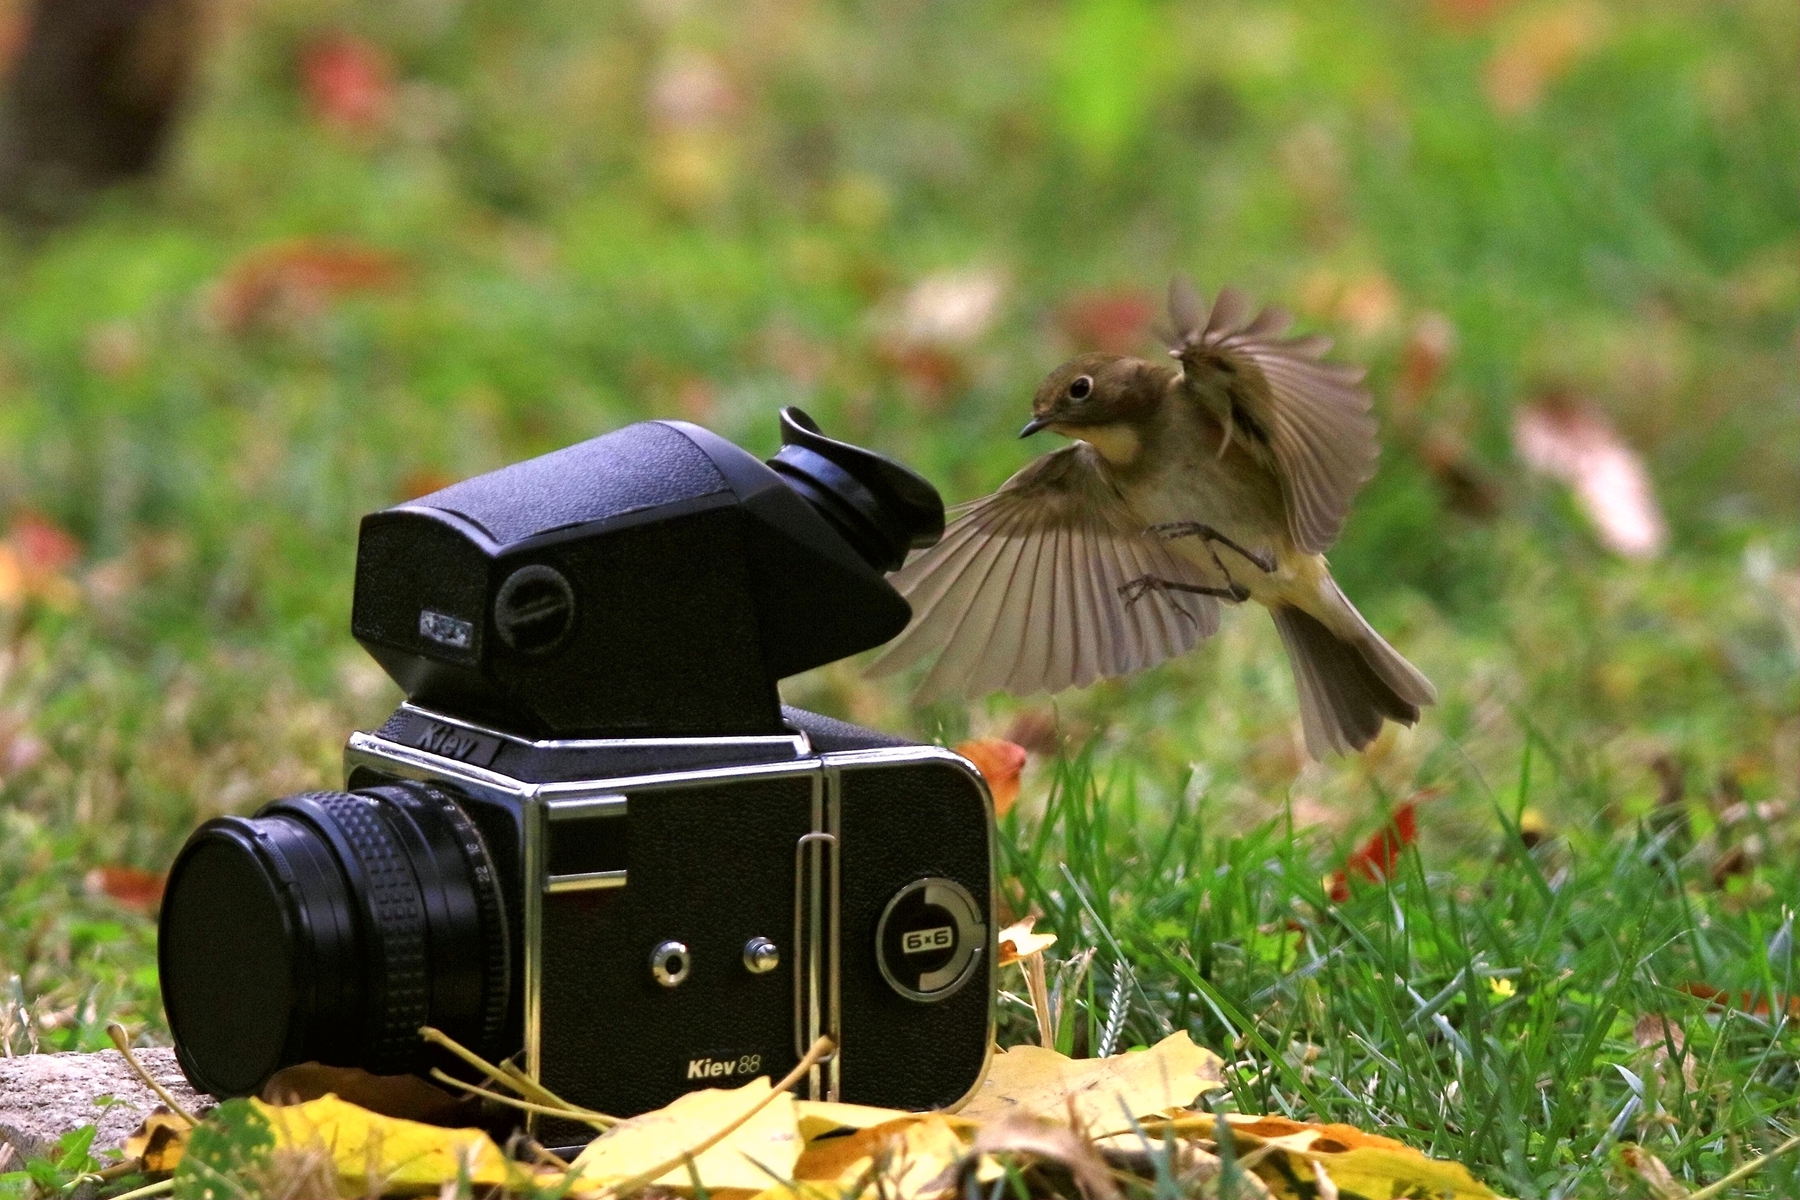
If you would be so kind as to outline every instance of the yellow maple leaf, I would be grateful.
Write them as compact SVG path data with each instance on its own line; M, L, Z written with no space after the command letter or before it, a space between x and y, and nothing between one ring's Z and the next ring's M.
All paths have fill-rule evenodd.
M772 1085L766 1076L736 1089L707 1089L686 1093L664 1108L626 1120L589 1144L572 1164L576 1195L592 1194L652 1170L676 1156L683 1147L695 1147L769 1097ZM793 1096L786 1092L777 1095L733 1132L692 1159L692 1172L684 1163L654 1181L655 1186L692 1194L696 1175L710 1194L763 1192L772 1181L791 1178L802 1147Z
M376 1114L329 1094L297 1105L275 1106L253 1098L250 1103L265 1116L276 1139L276 1151L322 1147L330 1152L341 1183L354 1194L435 1192L465 1166L472 1183L485 1188L508 1182L508 1163L486 1132L473 1128L451 1129Z
M996 1054L982 1086L959 1114L968 1120L982 1122L1022 1113L1067 1122L1073 1104L1074 1119L1094 1136L1129 1129L1129 1120L1185 1108L1201 1093L1220 1087L1221 1059L1210 1051L1195 1045L1185 1031L1179 1031L1146 1050L1099 1059L1073 1060L1046 1048L1022 1045Z

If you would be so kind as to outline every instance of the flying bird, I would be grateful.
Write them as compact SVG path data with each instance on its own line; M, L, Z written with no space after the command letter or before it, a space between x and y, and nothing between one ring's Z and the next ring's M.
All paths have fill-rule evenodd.
M1384 719L1413 725L1436 688L1369 625L1333 581L1324 553L1338 538L1355 494L1375 471L1376 427L1359 368L1325 362L1326 336L1284 338L1293 318L1275 306L1254 315L1243 293L1225 287L1207 307L1187 280L1178 277L1169 287L1170 361L1086 353L1054 369L1037 390L1022 438L1047 429L1073 441L1029 463L991 495L964 505L938 545L915 554L891 580L913 605L914 618L870 672L889 675L930 659L918 698L1057 691L1141 670L1190 650L1218 628L1220 603L1258 602L1271 612L1293 669L1306 745L1314 757L1362 750L1379 734Z

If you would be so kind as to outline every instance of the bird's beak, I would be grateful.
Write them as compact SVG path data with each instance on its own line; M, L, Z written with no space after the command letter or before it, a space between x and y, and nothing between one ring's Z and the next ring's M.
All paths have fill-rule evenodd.
M1028 437L1049 426L1051 422L1043 418L1033 417L1022 429L1019 435L1021 439Z

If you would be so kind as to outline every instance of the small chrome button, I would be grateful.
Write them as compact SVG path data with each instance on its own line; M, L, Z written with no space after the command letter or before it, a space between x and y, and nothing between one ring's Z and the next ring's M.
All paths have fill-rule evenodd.
M742 960L746 970L753 974L763 974L773 970L780 964L780 954L777 945L771 940L765 937L758 936L750 939L744 946Z
M687 978L691 968L691 957L687 946L679 941L669 940L661 943L653 950L650 960L652 973L657 982L666 987L676 987Z

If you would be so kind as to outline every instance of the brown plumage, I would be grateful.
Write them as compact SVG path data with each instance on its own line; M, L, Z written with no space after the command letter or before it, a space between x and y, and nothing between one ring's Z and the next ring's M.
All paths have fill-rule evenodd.
M933 658L920 697L1056 691L1145 668L1187 651L1218 628L1218 603L1254 599L1271 610L1293 667L1307 745L1315 757L1365 748L1388 719L1411 725L1435 696L1433 685L1374 631L1337 588L1321 552L1336 540L1355 494L1372 474L1378 446L1360 370L1320 361L1330 342L1322 337L1283 339L1292 319L1272 307L1250 319L1243 295L1227 288L1206 309L1184 279L1170 290L1172 364L1114 355L1084 354L1052 371L1037 391L1025 435L1047 428L1077 441L1026 466L992 495L965 506L939 545L914 556L893 580L914 605L915 619L871 671L884 675Z

